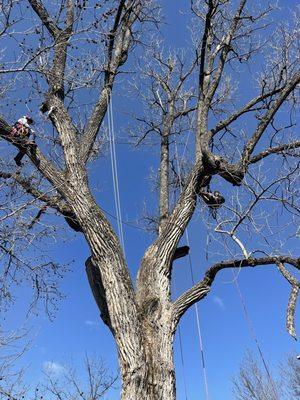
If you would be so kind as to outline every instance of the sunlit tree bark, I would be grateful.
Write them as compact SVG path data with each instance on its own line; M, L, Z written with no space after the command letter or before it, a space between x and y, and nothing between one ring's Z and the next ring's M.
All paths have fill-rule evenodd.
M88 279L103 321L109 327L117 346L122 379L122 400L150 399L175 399L175 375L173 355L173 339L180 319L193 304L207 296L220 270L274 265L291 286L292 292L288 307L287 322L289 332L295 336L294 317L295 305L299 284L291 271L300 269L299 259L289 254L268 253L258 257L247 248L240 236L240 230L245 223L253 224L253 210L264 201L274 201L294 217L299 210L296 204L297 150L300 144L292 135L276 135L294 124L292 110L289 127L276 128L276 119L279 109L288 112L297 106L297 86L300 82L299 59L299 26L287 29L281 25L276 32L278 44L265 51L267 43L258 42L256 31L264 32L268 26L266 20L272 11L271 4L258 11L252 10L250 2L243 0L236 2L223 0L191 1L193 56L186 56L179 51L164 52L158 41L152 40L150 49L147 28L159 25L160 9L153 1L130 0L110 1L59 1L52 6L41 0L27 0L28 12L15 1L6 2L2 19L1 40L9 40L15 33L14 28L23 13L29 12L33 24L23 35L31 36L30 43L20 40L18 55L13 63L2 54L0 74L3 78L3 93L10 90L7 77L30 77L34 93L39 96L40 108L53 128L54 137L46 136L34 146L15 142L10 133L11 128L6 115L1 118L0 135L10 148L23 149L27 157L26 166L17 170L10 164L1 163L0 182L8 189L12 181L28 198L22 210L27 209L31 201L37 201L39 213L27 228L32 228L48 210L54 210L66 220L70 228L83 235L92 253L85 263ZM158 214L155 239L144 254L134 285L119 240L108 219L95 199L89 180L89 173L111 94L120 73L124 73L136 46L142 45L148 42L141 73L149 89L138 96L148 104L147 117L138 117L141 143L154 133L160 137L160 160ZM206 205L201 211L203 216L210 208L215 219L214 235L227 237L239 250L237 256L214 264L205 272L203 279L174 301L171 297L171 277L173 261L177 258L179 243L199 204ZM229 67L252 62L259 52L266 62L257 80L253 78L256 94L251 100L239 93L237 101L228 73ZM183 136L188 130L194 134L192 155L183 173L175 166L173 138ZM262 170L268 157L274 157L280 171L280 159L286 160L281 174L265 184ZM18 261L13 245L9 246L3 238L1 249L11 264ZM228 201L229 190L247 191L253 197L242 205L238 197L232 196L233 203ZM88 92L92 87L91 102L80 109L79 100L83 90ZM210 191L217 178L222 179L225 194ZM241 128L246 117L252 121L244 132ZM254 169L258 164L260 173L253 179ZM174 190L176 200L174 204L169 201ZM221 210L225 197L229 205ZM11 6L14 11L13 18L9 13ZM97 50L88 50L94 44Z

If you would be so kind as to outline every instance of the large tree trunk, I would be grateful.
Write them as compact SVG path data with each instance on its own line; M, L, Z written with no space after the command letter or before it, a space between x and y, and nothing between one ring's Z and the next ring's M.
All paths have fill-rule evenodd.
M109 327L114 336L118 352L123 385L122 390L122 400L175 400L175 376L173 358L174 321L172 304L169 299L169 279L163 272L165 268L158 268L158 263L153 253L153 249L147 252L147 257L143 260L142 274L139 279L137 292L134 290L119 242L110 225L97 205L88 188L86 177L79 171L72 179L71 184L68 190L68 199L90 247L92 256L86 263L89 281L103 320ZM80 184L75 182L80 179Z
M122 368L122 378L123 382L122 395L122 400L175 400L176 396L175 391L175 373L173 359L173 335L171 335L163 328L150 336L150 332L147 333L145 339L145 356L142 361L140 370L129 374L126 373L126 368Z

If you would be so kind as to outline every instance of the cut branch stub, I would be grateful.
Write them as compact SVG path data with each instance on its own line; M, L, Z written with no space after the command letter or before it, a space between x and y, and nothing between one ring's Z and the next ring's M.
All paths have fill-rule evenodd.
M103 321L110 329L113 332L110 319L109 314L106 298L105 290L103 284L100 269L95 266L92 260L92 257L88 257L85 263L87 276L94 298L99 309L101 313L100 316Z
M173 261L180 258L184 257L189 254L190 247L188 246L181 246L183 247L178 247L175 251L174 256L173 254L173 258L172 262Z
M67 212L63 212L63 217L64 215L65 220L67 223L74 231L79 232L83 232L83 230L77 219L75 215L72 211L65 211Z

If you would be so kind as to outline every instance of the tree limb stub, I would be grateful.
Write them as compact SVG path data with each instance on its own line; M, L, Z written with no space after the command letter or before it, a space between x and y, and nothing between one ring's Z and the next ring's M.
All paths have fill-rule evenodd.
M173 256L173 260L171 261L175 261L177 259L182 258L188 255L189 254L189 250L190 250L189 246L181 246L183 247L178 247L175 251L174 255Z
M67 224L76 232L83 232L83 230L76 217L74 213L70 210L69 211L65 211L62 213L64 217Z
M91 289L95 300L101 313L100 315L104 323L112 330L107 303L106 299L105 290L102 281L100 269L95 266L92 260L92 257L89 257L85 263L86 268L86 272Z

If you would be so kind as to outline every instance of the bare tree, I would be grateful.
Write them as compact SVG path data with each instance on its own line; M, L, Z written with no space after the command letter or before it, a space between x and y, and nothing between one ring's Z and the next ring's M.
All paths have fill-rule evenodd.
M44 396L50 399L69 400L73 399L94 400L98 400L104 397L109 390L112 389L118 377L113 377L109 375L109 372L103 360L99 359L93 359L87 356L86 356L84 364L84 373L80 373L80 378L76 368L68 366L62 368L59 374L49 368L45 370L45 383L41 386L39 391L42 391Z
M18 51L2 53L2 66L0 70L4 87L9 87L11 77L17 77L16 86L22 84L25 89L10 91L0 133L5 142L6 156L17 148L28 157L22 168L15 170L11 163L2 161L0 175L4 188L18 188L22 196L9 203L14 216L18 199L39 209L37 217L28 212L35 233L50 210L63 217L71 229L83 234L92 254L85 263L88 279L102 318L114 337L118 351L122 382L122 399L175 399L175 378L173 356L173 338L180 319L189 308L208 294L218 273L223 270L274 265L291 286L287 315L287 328L295 337L294 316L299 284L292 271L299 271L299 259L290 253L286 239L295 236L299 207L296 202L298 170L297 150L300 144L294 137L295 109L298 104L297 87L300 81L299 62L299 18L290 18L290 25L279 24L275 30L269 26L268 19L274 8L269 3L260 9L245 0L196 0L190 2L192 48L185 57L181 50L170 52L155 48L154 28L158 26L161 13L159 5L150 0L75 1L71 0L57 1L50 5L40 0L10 3L21 20L19 30L11 23L17 19L4 16L5 31L1 38ZM132 280L118 238L105 214L96 201L89 180L89 174L113 88L118 88L118 77L126 72L125 67L138 46L148 47L154 43L153 51L145 51L148 61L144 76L148 88L146 117L139 117L140 141L153 133L159 137L160 163L157 235L142 259L135 284ZM212 265L205 273L201 281L173 301L171 297L171 280L173 260L188 253L189 248L177 247L190 221L199 212L201 220L208 220L211 237L217 242L222 261L210 256ZM36 144L26 144L13 138L8 120L15 116L7 110L16 102L15 92L29 109L38 105L45 116L44 127L38 130ZM258 60L260 65L251 77L252 98L245 98L243 84L250 76L244 65L254 65ZM189 149L188 158L184 168L174 145L179 142ZM3 240L4 253L11 255L12 249L7 249ZM212 219L208 219L207 210L211 210ZM284 228L286 241L281 241ZM39 274L35 279L39 287Z
M1 330L0 333L0 399L15 398L21 398L26 393L27 389L26 385L24 383L24 371L22 368L16 369L16 362L24 353L28 347L28 340L27 336L28 332L23 329L18 331L6 333Z
M299 356L297 356L297 358L295 355L288 357L287 361L283 364L282 369L282 373L283 381L285 385L285 390L289 396L293 397L298 398L300 394L300 373Z
M44 375L40 383L33 387L25 384L26 378L24 375L24 370L18 371L13 371L13 365L3 364L3 369L1 366L0 393L0 399L19 399L23 398L35 400L46 398L48 399L69 400L81 399L86 400L101 400L109 391L113 389L118 377L110 375L109 371L102 359L86 356L84 364L80 369L80 373L74 365L62 365L52 362L47 363L42 371Z
M297 399L299 396L299 387L300 371L299 362L297 359L295 354L289 356L285 362L281 364L278 376L276 380L270 375L265 373L259 365L251 353L248 353L240 367L238 376L233 380L235 398L241 400L257 400L286 399Z

